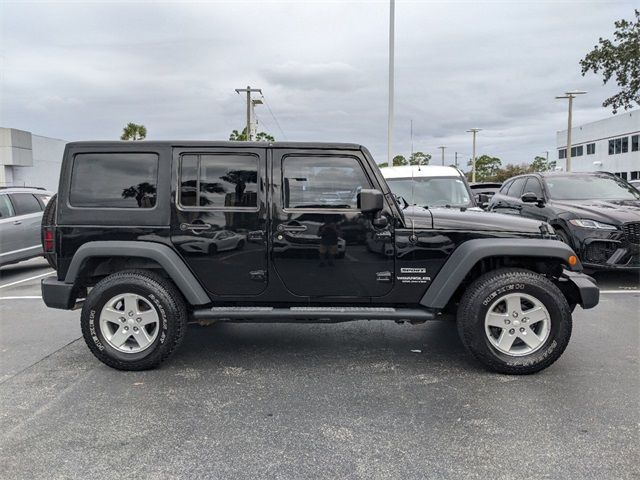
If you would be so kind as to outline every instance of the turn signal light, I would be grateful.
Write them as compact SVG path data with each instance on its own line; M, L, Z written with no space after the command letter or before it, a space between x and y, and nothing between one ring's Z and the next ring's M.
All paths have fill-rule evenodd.
M44 232L44 240L43 245L44 251L48 253L52 253L54 250L54 233L52 229L48 228L46 228Z
M578 260L576 256L574 255L573 255L568 258L568 263L570 266L574 266L576 265Z

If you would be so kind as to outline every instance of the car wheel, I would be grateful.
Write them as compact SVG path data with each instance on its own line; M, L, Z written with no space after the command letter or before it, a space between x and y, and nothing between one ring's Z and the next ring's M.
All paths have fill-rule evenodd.
M212 243L209 247L208 252L209 255L215 255L218 251L217 245L213 244Z
M186 330L187 318L185 303L180 293L172 283L157 274L146 271L124 271L110 275L101 281L92 289L87 297L81 313L81 324L83 336L90 350L100 361L113 368L124 370L143 370L155 368L179 346Z
M56 223L57 195L55 193L50 199L44 209L41 224L41 243L44 248L44 237L45 227L54 227ZM53 270L57 270L57 264L56 255L52 253L48 253L44 252L44 257Z
M566 244L572 248L573 248L573 246L570 238L568 234L563 230L559 228L555 230L557 236L558 236L559 240Z
M545 277L532 271L515 269L502 269L482 275L470 285L461 299L457 314L458 331L462 342L468 351L488 369L505 374L529 374L537 372L551 365L561 356L571 338L572 322L570 308L564 296L557 286Z
M245 246L245 242L242 240L240 240L237 245L237 249L240 250L242 250Z

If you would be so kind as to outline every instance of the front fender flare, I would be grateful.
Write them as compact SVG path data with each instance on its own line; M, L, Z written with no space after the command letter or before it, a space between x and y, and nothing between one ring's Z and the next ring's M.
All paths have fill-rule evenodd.
M440 270L420 301L420 304L428 308L443 309L447 304L466 276L477 263L484 258L497 257L530 257L551 258L559 260L568 268L574 271L581 271L582 267L579 261L573 266L568 266L568 258L576 253L570 247L559 240L507 238L477 239L466 241L454 251Z

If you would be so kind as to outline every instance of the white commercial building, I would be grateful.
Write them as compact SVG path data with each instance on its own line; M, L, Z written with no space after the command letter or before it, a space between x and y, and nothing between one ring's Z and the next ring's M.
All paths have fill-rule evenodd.
M572 128L572 160L571 171L608 171L628 180L640 179L640 110L634 110L629 112L620 113L612 117ZM557 132L558 167L565 168L567 137L567 130Z
M63 140L34 135L30 132L11 128L0 127L0 186L22 186L43 187L49 190L57 191L61 163L65 146L67 142Z

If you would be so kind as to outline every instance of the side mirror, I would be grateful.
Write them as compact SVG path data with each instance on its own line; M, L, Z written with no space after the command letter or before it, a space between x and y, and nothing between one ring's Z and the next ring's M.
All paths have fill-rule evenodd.
M372 189L362 189L359 194L357 204L360 211L364 213L375 213L379 212L383 209L384 203L383 193L378 190Z
M532 192L526 192L528 193L524 193L521 197L521 201L524 203L535 203L539 206L543 206L544 204L544 199L542 199L538 198L536 194Z

